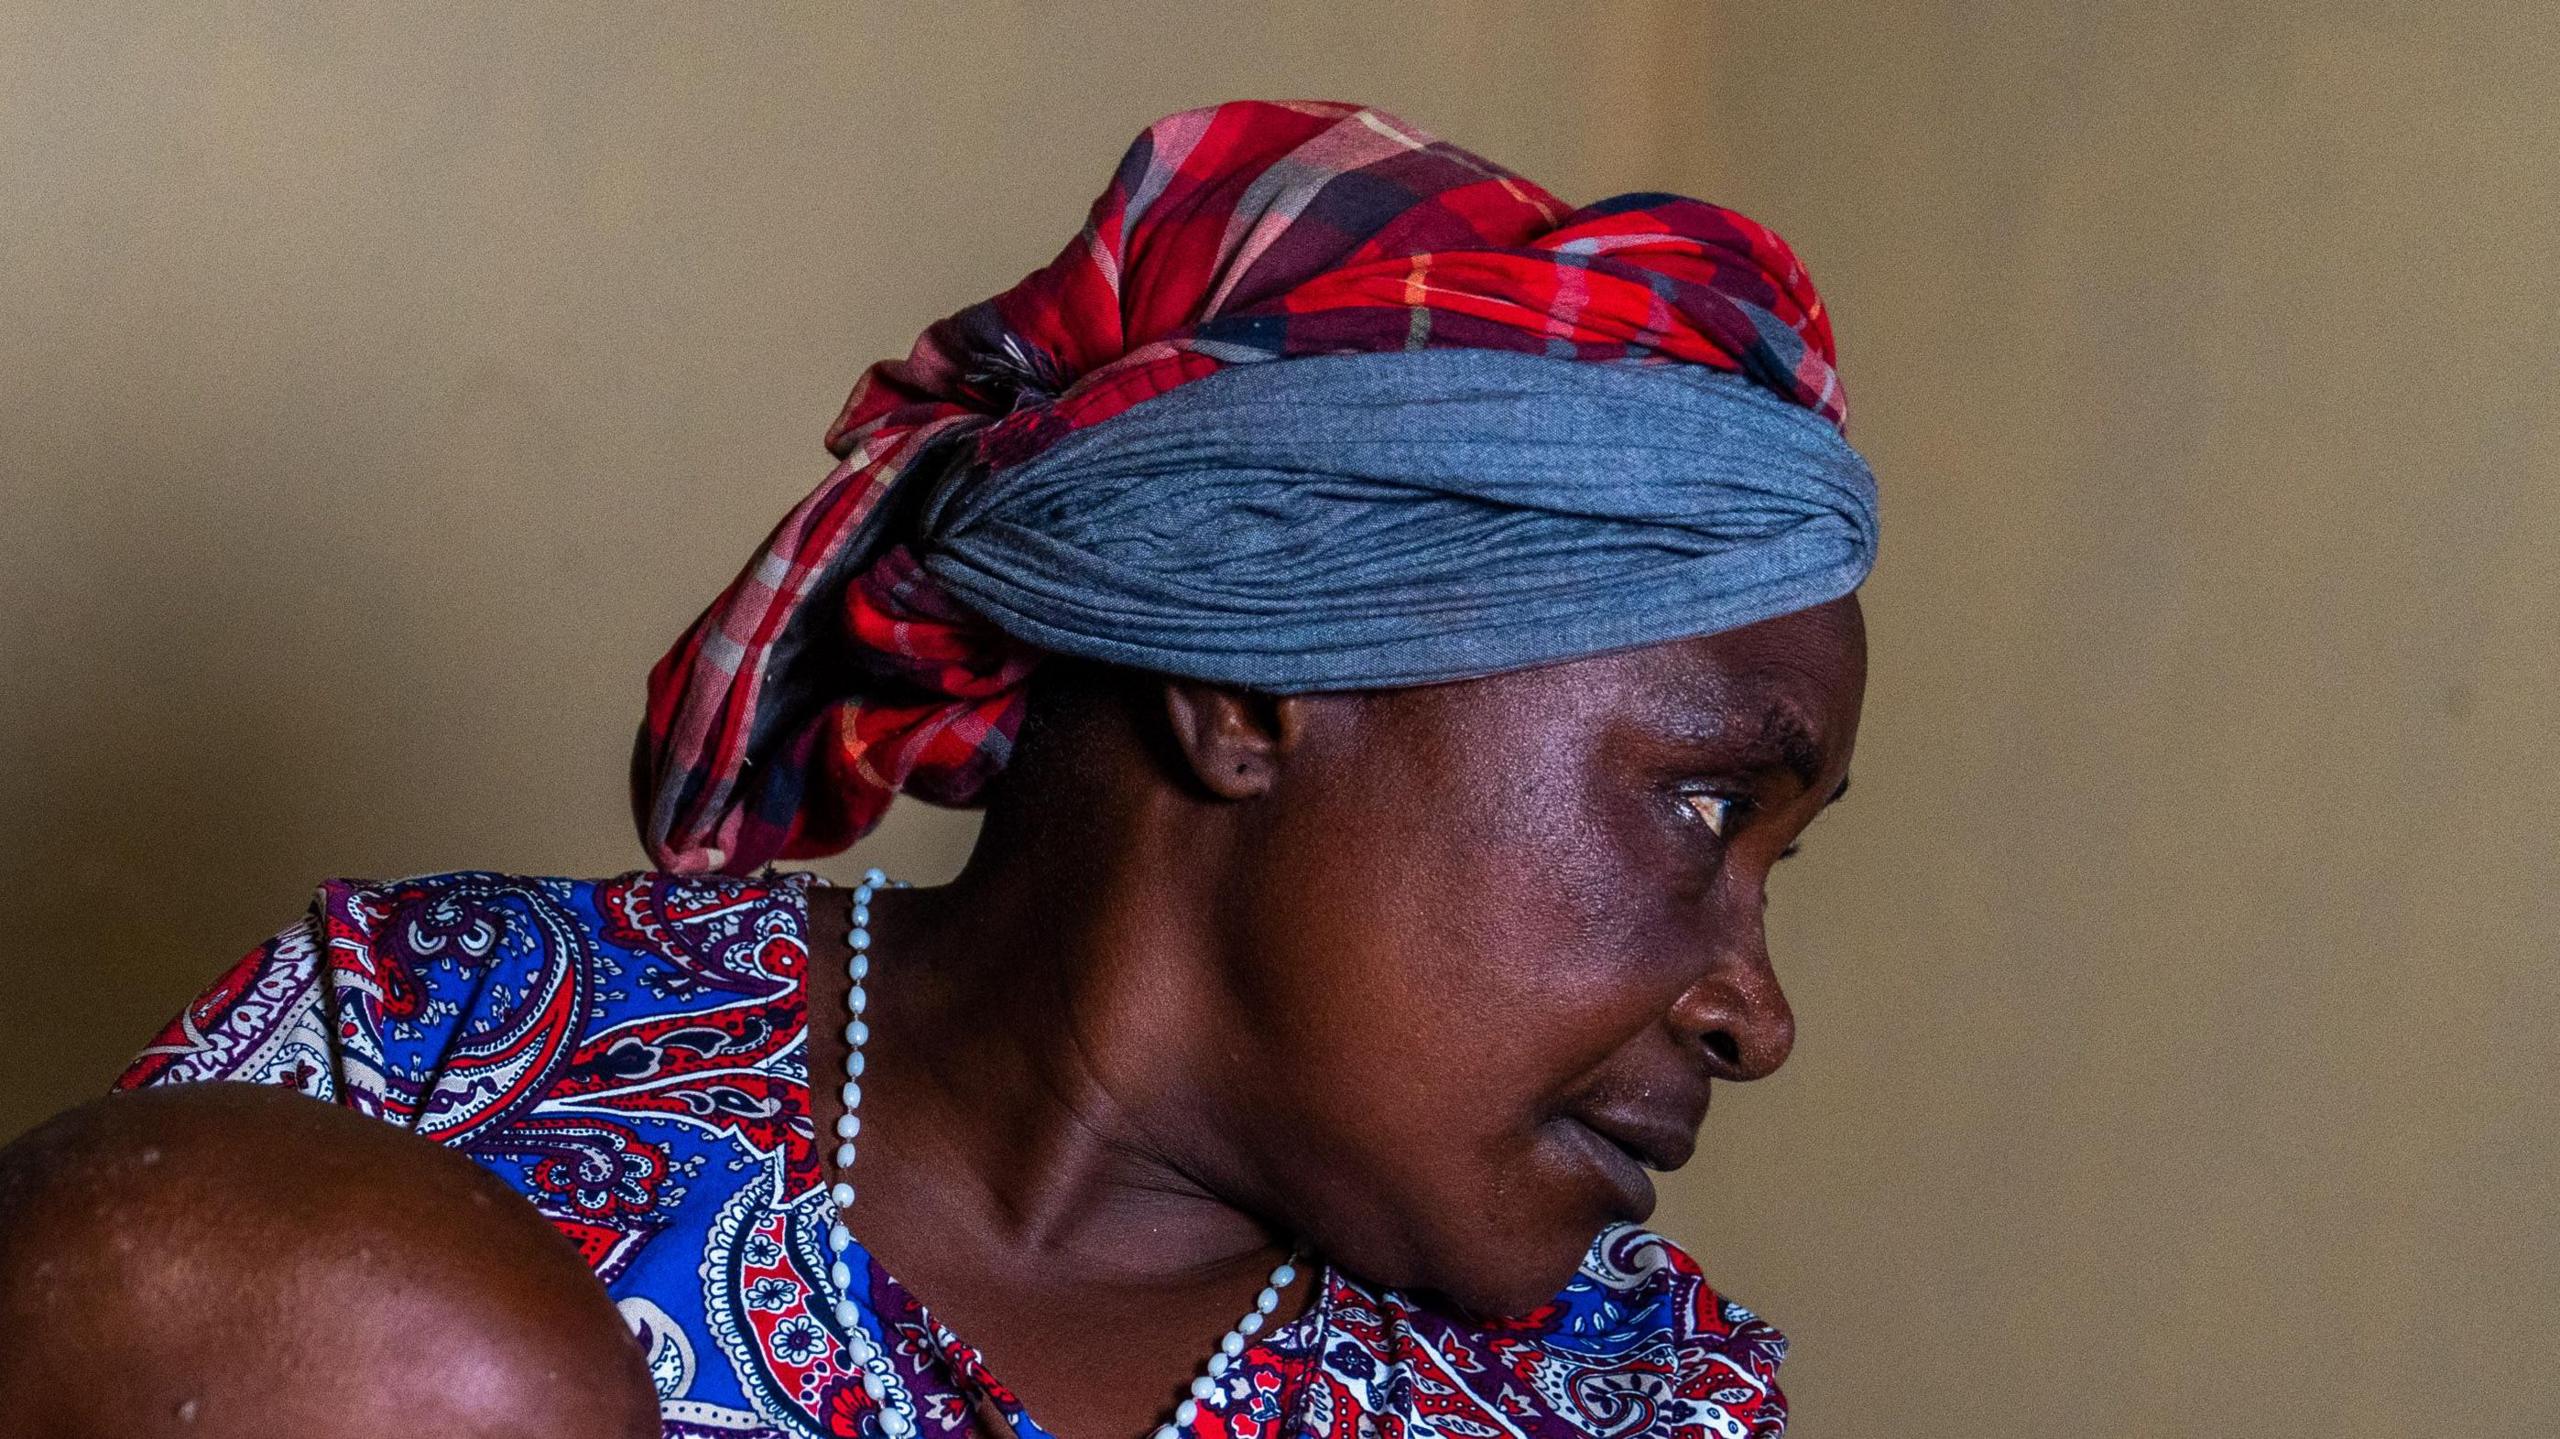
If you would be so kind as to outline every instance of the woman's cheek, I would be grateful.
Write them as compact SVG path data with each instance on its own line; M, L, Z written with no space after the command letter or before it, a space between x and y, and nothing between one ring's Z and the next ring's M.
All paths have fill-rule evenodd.
M1671 1009L1710 970L1716 948L1711 931L1716 907L1712 893L1695 896L1669 892L1629 902L1613 922L1604 922L1594 942L1595 951L1606 955L1593 984L1590 1005L1611 1054L1663 1022Z

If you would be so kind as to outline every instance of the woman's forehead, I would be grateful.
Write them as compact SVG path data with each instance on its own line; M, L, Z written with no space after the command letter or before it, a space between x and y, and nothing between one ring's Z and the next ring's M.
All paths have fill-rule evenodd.
M1685 749L1733 760L1764 762L1794 771L1808 787L1843 766L1858 724L1865 677L1863 630L1852 599L1718 634L1636 648L1472 680L1370 696L1387 702L1383 719L1429 750L1448 746L1480 761L1513 762L1625 740L1648 750Z
M1448 697L1470 705L1509 709L1525 718L1540 712L1566 713L1597 710L1634 714L1675 732L1687 730L1707 739L1728 733L1737 722L1790 726L1819 735L1854 719L1866 676L1863 622L1853 596L1734 630L1592 656L1447 687Z

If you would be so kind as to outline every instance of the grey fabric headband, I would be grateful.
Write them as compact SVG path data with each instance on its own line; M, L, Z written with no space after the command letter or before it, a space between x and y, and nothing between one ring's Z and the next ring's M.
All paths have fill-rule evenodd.
M1695 366L1567 361L1486 349L1310 357L1236 365L1158 396L1008 469L955 473L924 504L917 551L936 582L1018 639L1050 651L1282 693L1403 686L1468 678L1739 627L1849 594L1872 568L1877 534L1875 482L1866 464L1826 421L1736 376Z

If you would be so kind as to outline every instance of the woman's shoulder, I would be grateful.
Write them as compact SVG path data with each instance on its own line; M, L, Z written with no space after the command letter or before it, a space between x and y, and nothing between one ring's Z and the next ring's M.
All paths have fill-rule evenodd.
M120 1087L210 1078L285 1082L329 1098L328 1071L349 1066L436 1069L455 1046L507 1045L510 1035L538 1033L557 1043L634 1014L668 1015L796 988L806 967L804 878L773 875L750 879L640 871L593 879L466 870L382 880L339 878L319 883L304 916L246 954L175 1017L125 1074Z
M619 950L690 955L708 939L724 938L743 927L764 934L783 927L797 934L807 877L774 873L751 878L638 870L592 879L467 869L386 879L342 877L320 881L298 928L318 943L367 949L415 961L485 959L510 949L574 950L601 944Z
M1575 1276L1555 1299L1527 1314L1496 1321L1469 1321L1425 1310L1394 1294L1371 1294L1354 1284L1336 1293L1333 1325L1358 1347L1327 1346L1326 1370L1363 1377L1373 1389L1410 1354L1431 1354L1444 1386L1449 1376L1463 1376L1447 1403L1481 1405L1486 1432L1571 1433L1643 1432L1733 1439L1780 1434L1787 1411L1777 1372L1788 1346L1777 1330L1711 1288L1694 1259L1675 1242L1637 1225L1618 1225L1598 1235ZM1418 1348L1397 1338L1400 1333L1428 1340Z
M611 966L634 959L715 975L725 969L791 959L775 947L801 948L805 914L805 876L770 874L755 878L634 871L603 878L522 875L483 870L463 870L390 879L334 878L317 885L307 912L263 948L303 966L354 967L392 986L476 981L494 968L540 960Z
M1734 1439L1779 1434L1785 1425L1786 1403L1777 1375L1789 1347L1782 1333L1748 1309L1720 1295L1707 1281L1699 1264L1680 1244L1638 1225L1620 1224L1603 1231L1595 1240L1574 1280L1540 1313L1530 1318L1546 1355L1566 1371L1554 1391L1578 1397L1591 1391L1590 1376L1606 1373L1621 1396L1644 1395L1654 1407L1655 1432Z
M684 998L698 989L759 989L776 980L798 981L805 963L806 876L776 874L753 878L635 871L604 878L534 876L467 870L389 880L330 880L318 887L308 916L320 943L356 963L368 956L415 983L479 983L488 973L534 964L606 972L632 978L643 992L667 1000Z
M578 905L593 911L600 923L661 910L678 915L788 900L796 905L798 893L810 882L808 876L773 872L753 877L638 870L600 877L532 875L472 868L386 879L343 877L324 880L315 888L314 912L338 907L353 916L380 915L434 908L486 910L494 906Z
M1707 1281L1698 1262L1684 1248L1659 1233L1629 1223L1605 1229L1595 1240L1572 1283L1534 1319L1551 1342L1604 1348L1665 1339L1710 1346L1730 1353L1756 1371L1773 1376L1786 1351L1786 1340L1775 1328L1743 1306L1719 1295Z

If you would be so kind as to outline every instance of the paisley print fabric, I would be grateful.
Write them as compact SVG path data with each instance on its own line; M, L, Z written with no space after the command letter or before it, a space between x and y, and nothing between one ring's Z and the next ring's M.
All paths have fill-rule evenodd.
M634 874L601 882L464 873L392 882L324 884L307 919L258 948L181 1013L127 1071L120 1087L213 1080L272 1082L358 1109L460 1149L516 1187L586 1254L649 1355L668 1435L785 1439L878 1432L835 1314L825 1237L833 1218L814 1141L806 1071L807 879ZM1625 1225L1600 1234L1569 1288L1535 1313L1494 1324L1466 1322L1328 1269L1307 1312L1256 1337L1191 1426L1195 1439L1560 1439L1576 1435L1738 1439L1782 1432L1781 1335L1709 1289L1691 1258L1659 1236ZM857 1245L851 1298L912 1403L922 1439L964 1439L978 1406L992 1403L1025 1439L1048 1434L968 1346Z

